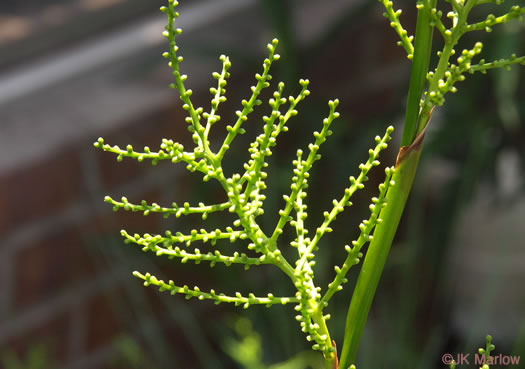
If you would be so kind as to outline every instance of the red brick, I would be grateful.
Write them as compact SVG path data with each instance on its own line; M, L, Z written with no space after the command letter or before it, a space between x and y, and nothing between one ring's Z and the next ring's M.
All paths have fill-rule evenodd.
M186 124L184 121L184 116L185 112L177 106L176 110L172 109L167 109L150 113L126 124L125 131L119 130L104 135L105 142L111 145L117 145L124 149L129 143L138 151L142 151L145 146L149 146L153 152L159 149L163 138L170 138L181 142L187 146L191 144L191 135L186 130ZM117 186L139 177L149 170L154 170L157 168L152 168L151 161L146 161L139 163L133 159L124 158L122 162L116 162L116 155L99 150L97 156L101 170L104 183L107 188L111 189Z
M340 86L342 77L339 71L344 70L345 72L344 79L349 82L353 79L359 76L359 71L361 62L360 58L352 57L353 54L362 50L364 41L359 37L355 37L356 30L354 27L341 33L330 44L324 45L318 54L316 59L314 59L308 64L306 73L312 81L311 85L316 87L311 89L314 96L319 96L319 94L325 94L333 90L334 86ZM324 67L327 65L331 66L328 68Z
M96 155L105 188L111 189L130 181L140 177L144 175L151 165L145 162L143 163L139 163L131 159L124 158L121 162L117 162L116 157L113 153L105 152L98 150ZM105 138L106 143L113 145L117 145L124 148L130 142L126 139L114 140Z
M145 217L142 212L134 212L121 209L113 212L111 204L105 202L106 211L99 214L95 214L89 219L84 222L81 227L86 233L96 236L107 235L118 236L123 228L132 233L157 233L163 231L161 224L163 218L163 214L151 213ZM127 196L128 200L132 203L140 204L141 200L145 200L149 203L157 203L162 204L159 198L159 194L156 190L136 196ZM114 200L119 200L127 194L113 195ZM99 202L103 202L102 197Z
M116 313L118 308L115 304L115 301L124 301L121 294L114 289L106 294L100 294L95 296L87 303L88 319L88 327L86 347L88 352L94 351L101 347L110 343L122 332L122 329L120 320Z
M193 144L191 140L191 134L186 130L187 124L185 120L186 113L179 105L166 109L152 113L147 116L140 122L134 123L134 128L131 134L134 139L141 142L142 146L146 145L152 148L159 148L161 142L163 138L173 139L186 145Z
M31 331L15 337L8 341L6 349L14 353L20 359L25 363L30 352L39 346L44 345L46 356L50 362L47 363L49 368L61 366L66 359L68 343L69 319L69 314L62 313L39 325L34 327Z
M375 40L381 39L381 42L376 42L378 54L374 59L378 67L386 67L392 63L403 62L409 65L410 63L406 57L406 53L405 49L397 44L399 37L393 29L387 26L388 20L382 16L378 23L377 21L371 28L376 30L379 34L375 38ZM402 22L404 26L408 31L408 36L415 33L410 29L415 29L416 17L415 8L409 8L405 14L404 10L402 17Z
M121 288L113 290L112 297L108 295L100 295L93 298L89 303L89 316L88 353L114 343L117 338L123 334L129 336L137 336L144 357L156 358L149 351L150 343L145 342L152 337L142 330L140 324L140 319L156 319L160 332L161 338L166 346L174 348L177 362L173 364L177 367L191 368L197 362L195 348L188 342L186 333L181 331L181 325L173 319L168 309L176 308L179 303L184 304L195 313L195 321L205 326L208 320L218 320L223 319L226 305L216 306L209 302L202 302L195 299L186 302L182 296L172 296L158 293L154 288L145 288L145 296L137 296L133 299L128 299L126 295L130 290ZM133 311L140 310L140 306L131 306L138 299L144 299L143 303L147 304L151 309L152 316L139 315L135 316ZM113 369L128 368L125 358L118 354L116 359L106 366ZM191 328L206 331L206 327L199 324ZM174 304L166 304L162 299L171 299ZM155 365L151 360L147 360L148 365ZM123 305L127 311L121 311ZM114 303L117 299L119 304ZM198 307L193 310L192 306Z
M0 177L0 209L4 209L0 213L0 234L5 234L7 231L9 225L8 196L7 186L7 182L6 178Z
M385 114L381 111L375 110L370 103L370 101L380 101L384 110L390 107L398 101L399 95L395 94L399 91L395 86L389 85L391 86L384 86L379 89L371 90L364 94L351 100L349 104L344 104L341 110L346 108L352 113L352 119L357 121L369 119L377 114ZM377 131L378 135L381 131Z
M97 268L92 256L86 248L81 235L78 230L72 228L58 231L44 239L38 240L31 245L24 248L15 255L15 271L16 275L15 302L16 309L22 309L54 296L58 295L66 289L77 285L92 278Z
M4 199L7 203L6 207L2 207L2 213L7 214L7 220L2 221L7 224L7 228L14 228L20 225L48 215L71 204L74 200L85 193L80 164L76 153L70 148L44 161L34 162L27 166L15 169L7 174L1 181L0 190Z

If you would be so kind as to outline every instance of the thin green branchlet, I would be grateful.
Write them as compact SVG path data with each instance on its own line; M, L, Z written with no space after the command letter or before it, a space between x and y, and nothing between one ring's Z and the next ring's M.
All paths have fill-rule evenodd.
M490 369L491 357L491 352L495 350L495 346L492 342L492 336L488 335L486 337L486 345L484 349L480 348L478 351L479 355L481 355L483 359L484 363L481 369Z
M359 262L364 245L371 240L374 227L380 222L379 212L385 205L385 194L394 183L391 179L394 169L385 169L385 180L379 187L379 193L370 206L370 217L359 226L361 232L358 238L345 248L348 255L340 266L335 266L335 276L324 292L314 282L315 255L323 235L332 231L331 224L344 209L352 205L350 199L356 191L363 188L370 170L379 165L378 156L385 149L393 131L390 126L382 137L375 137L375 147L369 150L369 160L359 166L359 176L349 178L349 184L341 198L333 200L333 207L324 213L324 220L310 238L304 222L307 217L307 198L309 173L314 163L321 158L320 149L330 135L332 123L338 118L338 100L330 101L328 116L323 120L321 129L313 133L314 141L305 148L297 150L297 159L293 161L293 174L288 194L283 195L284 205L278 212L274 229L270 235L265 235L256 218L264 213L265 191L267 187L267 160L281 133L288 131L288 121L298 114L298 105L309 95L308 80L300 80L301 91L295 96L284 97L284 83L280 82L268 102L271 113L263 118L263 129L248 149L249 158L243 166L244 173L235 173L229 176L223 171L222 163L229 148L237 136L245 132L243 126L254 109L263 102L258 98L262 91L270 86L272 64L279 59L276 49L278 41L274 39L268 46L268 57L264 60L262 74L256 74L256 85L252 87L250 98L241 101L242 109L237 111L234 123L226 126L226 135L219 149L215 152L208 137L213 126L221 120L218 110L220 104L226 101L225 93L231 63L228 57L221 55L222 72L213 74L218 86L210 89L212 98L209 112L194 106L191 99L192 91L185 87L186 76L180 73L180 65L183 59L178 53L176 38L182 31L174 27L177 1L170 0L161 10L169 19L163 35L168 39L169 51L162 54L168 60L175 82L169 86L178 91L184 108L188 113L187 122L195 147L188 152L182 144L164 138L157 152L145 147L139 153L130 144L124 149L106 144L102 138L95 142L95 147L116 154L119 161L129 158L139 161L150 160L153 165L164 159L174 163L185 163L188 171L203 173L202 181L217 180L225 191L225 201L215 204L200 203L165 206L143 200L139 203L131 203L125 196L118 200L106 195L105 201L113 206L113 210L140 212L145 216L155 213L177 217L198 214L205 221L210 213L226 211L235 215L233 223L224 229L194 229L187 233L167 231L163 234L131 234L122 229L125 242L138 245L142 250L185 262L206 263L210 266L240 264L246 269L265 264L274 264L289 277L296 291L290 297L276 297L270 292L264 297L258 297L251 293L228 296L214 291L204 292L197 287L177 286L174 281L165 282L148 273L133 272L135 276L143 280L146 286L153 285L164 291L219 303L232 303L246 308L258 304L268 306L296 303L297 319L314 349L322 351L328 369L337 361L334 344L329 334L326 322L331 315L322 313L332 296L347 282L346 275L351 267ZM229 256L212 247L222 240L243 244L244 252L235 251ZM289 246L297 248L297 257L294 266L282 255L281 248ZM288 245L279 239L288 225L295 230L296 239ZM211 246L212 250L203 251L199 248L189 248L198 243Z
M431 6L430 12L432 19L431 25L436 27L444 42L443 50L436 52L439 59L438 63L434 71L429 71L427 75L428 87L421 105L421 111L428 118L419 120L418 132L422 131L428 123L431 110L436 106L441 106L445 101L444 97L448 92L455 93L458 89L454 86L457 81L464 81L466 73L484 72L489 69L502 67L507 68L514 64L525 65L525 57L517 57L513 54L506 58L490 62L481 59L477 65L471 61L481 53L484 45L480 42L476 42L472 49L463 49L456 59L455 63L451 61L451 57L456 54L455 47L463 35L469 32L481 30L491 32L493 26L506 23L512 20L522 21L525 13L525 6L513 6L506 14L499 16L489 14L484 21L468 24L468 16L474 7L491 1L481 1L469 0L461 1L449 1L453 9L446 14L451 24L447 27L442 21L443 12ZM429 6L428 1L424 1L420 6ZM499 6L504 1L492 1Z
M404 29L400 22L399 17L402 13L402 10L398 10L394 11L393 6L393 2L389 0L379 0L384 6L386 11L383 15L391 21L390 25L397 33L401 39L397 43L398 45L403 47L407 53L407 57L409 60L413 60L414 47L412 42L414 38L413 36L408 36L408 32Z
M419 107L419 121L416 133L422 132L430 118L432 109L436 106L441 106L445 101L444 97L448 92L455 93L458 89L454 86L457 81L464 81L467 73L472 74L478 72L485 73L488 69L499 68L508 68L515 64L525 65L525 56L517 57L514 53L506 58L488 62L483 58L477 63L472 62L473 58L481 54L483 46L482 42L476 42L472 49L465 49L461 51L456 59L455 63L451 61L451 57L456 54L455 46L465 33L482 30L491 33L492 27L514 20L522 21L525 13L525 6L513 5L507 13L497 16L493 14L486 15L485 20L474 23L468 23L468 16L472 9L479 5L490 3L498 5L502 4L503 0L447 0L451 7L445 17L449 19L448 23L442 20L443 11L437 9L431 0L418 0L417 9L426 9L431 18L430 27L436 28L443 39L444 43L443 49L436 52L440 60L434 71L426 71L427 87ZM378 0L385 8L384 16L391 21L390 25L400 37L399 45L404 47L410 60L414 57L413 37L408 35L400 21L401 10L393 11L393 1L385 0Z
M172 203L171 207L164 207L155 203L149 204L143 199L140 204L133 204L128 201L126 197L122 197L120 201L114 200L109 196L105 196L105 202L112 204L115 211L122 209L128 211L139 212L143 212L143 215L147 216L151 213L161 213L166 218L174 214L178 219L181 215L196 214L202 214L202 219L205 221L209 213L226 210L231 206L231 202L228 201L223 203L207 206L203 203L199 203L198 206L191 206L187 201L180 207L176 202Z
M492 336L488 335L486 337L486 344L485 348L480 348L478 349L478 353L480 356L480 360L484 364L479 368L482 369L490 369L491 359L491 355L490 357L491 352L495 349L495 345L493 344L492 343ZM456 367L457 363L453 359L449 366L450 369L456 369Z
M288 303L296 303L297 299L293 297L275 297L270 293L265 297L255 297L251 292L247 297L238 292L233 296L227 296L222 293L218 294L212 289L208 292L202 292L198 287L190 288L186 285L179 287L175 285L173 281L166 283L162 280L160 280L148 273L145 274L135 271L133 275L145 281L143 285L147 286L151 285L158 286L160 291L168 291L173 295L178 293L185 295L186 300L194 297L200 300L213 300L215 304L226 303L232 303L237 306L242 305L244 309L256 304L265 305L269 307L275 304L280 304L285 305Z
M357 240L352 241L352 247L348 245L345 246L348 255L341 267L335 266L336 277L328 286L328 290L327 291L321 300L321 304L330 299L334 293L342 289L342 284L347 282L345 276L351 267L359 263L360 259L364 256L361 250L364 245L372 240L373 236L371 234L376 225L383 221L378 217L381 210L386 204L385 196L390 186L391 186L395 183L390 180L393 173L393 168L388 168L385 170L386 174L386 181L379 186L379 196L373 198L369 208L370 208L371 214L370 219L362 222L359 226L361 232Z

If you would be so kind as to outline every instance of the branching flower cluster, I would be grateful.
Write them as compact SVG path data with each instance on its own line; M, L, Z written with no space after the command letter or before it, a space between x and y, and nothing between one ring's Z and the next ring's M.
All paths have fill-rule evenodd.
M476 42L472 49L465 49L461 51L455 61L450 60L456 53L456 47L461 37L468 32L483 30L491 33L492 27L514 20L522 21L525 13L525 6L513 5L507 13L497 16L493 14L488 14L484 20L469 24L469 15L474 7L491 3L498 5L502 4L504 0L446 0L450 6L450 10L446 15L447 20L443 20L443 11L436 8L436 0L419 0L417 6L419 10L426 9L430 12L432 26L438 30L444 41L443 49L437 52L439 60L436 70L427 73L428 87L421 105L421 110L428 113L436 106L442 106L445 100L444 96L449 92L456 93L455 83L464 80L467 73L485 72L489 69L498 68L508 68L515 64L525 65L525 56L518 57L514 54L501 59L488 62L483 59L476 63L472 62L474 58L482 53L483 46L482 42ZM412 43L413 38L408 36L399 19L402 10L393 11L393 1L379 0L385 8L384 16L390 20L391 26L398 34L400 38L399 45L403 46L407 53L408 58L412 60L414 47Z
M187 75L182 74L180 67L183 60L176 42L183 30L175 28L177 0L167 0L167 5L160 8L169 21L163 33L168 41L168 51L162 54L167 60L175 82L169 86L177 91L187 114L186 123L194 144L189 148L171 139L163 139L157 151L146 147L138 151L130 145L123 147L108 145L100 137L93 146L116 155L118 162L126 158L158 164L159 160L185 164L187 170L202 176L203 182L216 181L224 191L222 200L212 204L183 202L161 205L144 200L134 203L123 197L116 199L106 195L105 201L117 211L141 212L145 217L154 213L167 217L199 216L204 223L212 213L229 213L234 220L221 230L205 227L184 232L167 230L161 234L120 232L125 242L136 245L144 251L186 263L229 266L237 264L249 269L264 265L273 265L287 275L291 283L287 296L276 296L270 291L261 297L249 292L238 292L228 295L212 290L203 292L198 286L178 285L172 280L164 281L148 273L133 272L147 286L152 285L170 293L184 295L187 299L212 300L215 304L228 303L247 308L253 305L295 305L295 317L313 349L323 352L326 369L353 368L359 342L378 282L414 179L426 128L434 108L445 104L445 94L457 92L456 84L466 79L466 75L498 68L508 69L515 64L525 65L525 56L510 55L490 62L482 58L483 43L477 42L463 50L456 50L462 35L476 31L490 32L493 27L515 20L521 21L525 13L525 6L510 6L501 14L490 14L481 20L472 21L470 15L474 8L492 4L501 5L505 0L447 0L438 2L446 11L437 9L438 0L417 0L416 5L418 13L415 36L410 36L401 23L402 10L396 10L392 0L379 0L385 10L384 14L399 37L398 45L403 47L412 63L404 128L396 168L385 168L385 178L371 202L369 217L359 225L359 237L344 247L344 259L334 266L333 280L325 286L319 286L315 279L317 255L325 235L331 232L338 215L352 205L351 198L359 190L363 188L370 170L379 165L378 157L391 138L393 128L389 127L383 137L375 137L375 145L369 150L367 162L360 164L358 177L351 176L344 191L323 214L323 219L317 227L307 226L308 212L308 183L312 167L321 157L321 147L332 133L332 125L338 117L338 100L329 101L327 115L309 145L296 151L289 189L282 196L282 205L276 214L267 214L275 223L273 229L263 231L259 217L265 213L269 158L281 134L288 131L289 121L298 114L299 105L309 96L309 80L299 80L299 92L294 96L286 96L284 82L277 83L268 101L269 114L262 117L261 132L250 145L242 169L237 173L226 173L223 168L229 149L237 137L244 134L246 123L256 108L263 104L261 93L271 87L271 65L279 60L276 39L268 45L268 54L248 98L243 100L232 121L223 125L219 109L226 100L226 89L230 75L231 62L227 56L221 55L222 71L212 74L217 84L210 89L212 103L206 111L192 103L192 90L186 88ZM366 244L370 244L349 308L340 362L327 326L330 315L325 311L331 299L346 284L348 271L362 260ZM434 32L444 40L436 67L429 67ZM221 142L208 139L214 126L223 126L226 131ZM232 243L232 252L217 247L220 242ZM488 337L484 353L489 356L494 347Z
M468 32L483 30L491 32L493 26L506 23L512 20L522 21L525 13L525 6L512 6L508 12L499 16L488 14L484 21L469 24L468 17L474 7L490 3L498 5L502 4L504 0L447 0L452 9L445 15L449 22L442 21L443 14L441 10L436 9L436 1L428 0L419 0L417 6L419 10L425 8L430 11L433 26L438 30L444 41L443 49L437 52L439 59L437 67L427 74L428 87L421 105L422 111L429 113L436 106L441 106L445 101L444 96L449 92L455 93L458 89L454 86L456 82L465 80L466 73L485 72L489 69L498 68L508 69L514 64L525 65L525 56L518 57L514 54L508 57L488 62L482 59L476 64L471 61L482 52L483 46L482 42L477 42L472 49L465 49L460 52L455 62L451 61L452 56L456 54L456 46L461 37ZM395 13L392 9L392 1L380 0L387 10L384 14L391 22L391 26L396 30L400 37L400 43L404 46L409 58L412 58L412 49L411 39L406 36L406 32L399 21L400 10Z
M164 206L144 201L134 204L125 197L117 200L108 196L104 199L116 210L140 212L146 215L158 213L166 217L173 215L177 217L198 214L205 220L211 212L228 212L235 215L235 220L228 228L212 230L195 229L186 234L168 231L163 234L131 234L126 231L121 232L126 242L138 245L142 250L188 262L230 265L242 264L246 269L264 264L273 264L287 274L295 288L288 297L276 297L271 292L261 298L251 293L229 296L213 291L201 291L198 287L178 286L171 280L166 282L146 273L134 272L135 276L143 280L146 286L153 285L164 291L202 300L211 300L215 303L232 303L247 308L252 305L295 304L298 321L315 349L322 351L325 357L333 358L335 349L326 325L329 315L323 312L332 296L341 289L350 268L363 257L363 247L372 239L374 227L381 222L379 212L385 205L385 193L394 184L392 180L393 168L387 168L385 181L379 186L379 193L370 206L370 217L359 226L361 232L358 238L345 248L347 255L341 265L335 267L335 278L324 290L314 283L315 256L323 236L332 231L332 224L338 215L351 205L351 197L358 190L363 188L370 170L379 165L378 156L386 147L394 128L389 127L383 137L376 137L374 148L370 150L368 160L359 166L359 176L349 178L349 183L340 199L333 199L333 207L324 213L324 221L311 234L306 226L308 183L310 169L321 157L320 148L332 133L331 125L340 114L336 111L338 100L330 101L328 116L323 120L321 129L313 133L314 139L304 150L297 150L289 192L283 196L283 206L276 216L276 226L271 234L264 233L256 219L264 213L265 192L267 185L267 161L280 134L287 131L289 119L298 114L298 105L309 95L308 80L299 81L301 88L296 96L284 96L284 83L279 83L268 102L271 113L263 118L263 130L249 146L249 157L243 166L244 172L227 175L222 166L225 155L236 137L244 133L244 124L256 107L263 103L259 98L262 90L268 88L271 80L270 67L280 56L276 53L277 39L268 45L268 57L264 60L262 72L255 75L256 83L248 99L241 102L242 108L236 112L236 119L226 127L226 135L219 149L214 151L208 137L212 127L221 120L218 110L220 104L226 101L225 93L231 64L227 56L221 56L222 72L213 74L218 86L210 89L212 99L209 111L194 106L191 99L192 91L185 87L186 76L180 73L180 65L183 59L178 53L176 38L182 31L174 27L177 2L170 0L161 10L169 19L163 35L168 39L169 49L163 56L167 58L175 81L171 86L179 92L183 105L188 114L186 121L195 146L189 151L181 144L165 138L156 152L147 147L137 152L130 144L124 149L106 144L102 138L95 142L95 147L116 154L118 160L129 158L139 161L148 160L155 164L161 160L169 160L174 163L184 162L188 171L201 173L203 181L215 180L223 187L225 195L224 202L209 205L202 203ZM213 246L220 240L245 244L245 250L234 252L230 255L224 255ZM283 256L282 249L291 246L297 250L297 258L293 263ZM287 244L280 238L287 226L295 232L294 242ZM201 248L194 248L193 244L202 244ZM403 44L408 48L410 39Z

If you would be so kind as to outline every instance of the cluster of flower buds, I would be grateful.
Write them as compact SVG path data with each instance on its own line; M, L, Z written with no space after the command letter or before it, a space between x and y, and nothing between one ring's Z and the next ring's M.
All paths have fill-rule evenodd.
M201 173L203 181L215 180L224 188L225 198L223 202L209 205L201 202L196 205L172 203L170 207L144 201L132 204L125 196L118 200L106 195L105 201L113 206L114 211L140 212L145 216L156 214L179 217L197 214L205 221L210 213L229 212L235 216L233 223L224 229L194 229L186 233L167 231L163 234L131 234L122 229L121 233L126 243L138 245L143 251L178 260L182 263L190 261L196 264L205 263L211 266L241 264L246 269L265 264L273 264L284 272L291 280L296 291L289 294L294 297L275 297L271 292L265 297L257 297L253 294L229 296L214 291L204 292L197 287L177 286L173 281L165 282L147 273L134 272L135 276L144 280L144 286L153 285L164 291L202 300L212 300L216 303L232 303L246 308L253 305L295 304L301 326L314 349L322 351L325 357L331 357L335 350L326 326L329 315L323 315L323 310L332 296L346 280L345 275L361 254L360 249L371 239L374 226L380 222L379 212L385 204L385 193L391 184L392 169L387 169L385 182L380 186L378 198L372 199L371 216L360 226L361 234L351 248L347 246L348 256L342 267L336 267L336 277L322 296L322 288L314 284L315 252L323 235L332 231L331 224L342 211L352 205L350 198L358 190L363 188L369 171L379 164L378 157L391 138L393 128L389 127L383 137L376 137L374 149L370 149L368 160L359 166L360 173L357 178L352 177L341 199L333 201L333 207L324 213L324 220L310 238L304 222L307 217L306 201L309 173L314 163L320 159L320 147L332 133L331 126L339 114L336 110L339 100L328 101L329 112L319 132L313 132L314 139L305 150L297 150L297 159L293 161L293 174L289 194L283 196L285 206L276 214L277 222L271 235L265 235L256 218L264 213L265 190L267 186L267 161L280 133L288 131L287 122L298 113L298 105L309 95L308 80L298 81L301 88L297 96L284 96L284 83L280 82L268 102L271 112L262 118L264 125L262 131L248 149L249 158L244 165L244 173L235 173L229 176L224 173L222 163L234 139L245 132L243 126L254 109L263 103L259 98L262 91L270 86L272 63L280 58L275 49L279 41L273 40L268 46L268 57L264 60L262 74L255 74L256 84L251 89L251 97L241 102L242 109L237 111L234 123L226 126L226 135L219 149L213 152L208 137L212 127L222 119L218 113L219 105L226 101L225 93L231 63L228 57L221 55L222 72L212 74L218 85L210 89L212 97L209 111L194 106L191 99L192 91L184 87L187 76L181 74L179 67L183 59L179 54L175 39L182 31L174 27L177 1L169 0L167 6L160 8L169 18L164 33L169 43L169 50L162 55L168 60L175 82L170 86L179 92L183 108L188 114L186 121L194 143L194 148L188 152L182 144L164 138L157 152L146 146L142 152L135 151L130 144L124 149L106 144L102 138L95 142L95 147L116 154L118 161L128 157L142 162L145 158L155 164L161 160L169 160L173 163L185 163L188 171ZM297 248L297 259L291 264L280 250L288 243L279 244L281 235L287 225L291 225L297 236L290 246ZM242 239L246 252L234 251L228 256L215 248L218 241L235 242ZM412 48L411 41L399 28L398 13L391 10L391 2L386 3L395 21L394 27L402 35L403 45L409 52ZM193 246L199 243L213 249L204 251Z
M514 20L522 21L525 10L525 6L513 5L503 15L488 14L484 20L473 23L468 22L469 14L475 7L490 3L498 5L502 4L504 0L447 0L452 9L446 13L447 20L442 20L443 12L435 7L437 1L425 0L420 0L417 5L418 11L427 11L431 20L430 25L438 30L444 41L443 49L437 52L439 60L435 70L427 73L427 87L424 98L421 104L421 111L429 113L435 106L442 106L445 100L445 96L448 92L455 93L457 89L454 84L465 79L466 73L485 72L489 69L498 68L508 69L515 64L525 65L525 56L519 57L515 55L489 62L482 59L476 64L472 60L481 53L483 46L481 42L476 42L472 49L463 50L457 59L457 64L451 63L451 58L456 52L455 47L463 35L469 32L483 30L490 33L493 27ZM399 19L402 10L393 11L393 2L389 0L379 0L383 5L386 11L383 15L388 18L392 27L396 30L400 38L399 44L404 47L410 60L413 56L414 50L412 44L412 38L408 36Z

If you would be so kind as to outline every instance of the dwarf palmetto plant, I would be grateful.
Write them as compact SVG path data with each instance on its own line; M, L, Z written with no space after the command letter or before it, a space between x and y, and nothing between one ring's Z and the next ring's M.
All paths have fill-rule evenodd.
M475 60L482 52L483 46L481 41L464 50L456 50L458 42L464 34L477 31L490 31L492 27L513 20L522 20L525 7L516 4L498 15L489 14L482 20L471 23L468 17L473 8L492 5L495 11L503 9L501 0L454 0L440 1L441 11L437 7L437 0L417 0L417 24L414 36L409 36L400 21L401 10L394 10L392 1L380 0L390 24L400 37L399 45L405 49L412 64L405 120L401 145L395 166L385 169L385 178L371 204L369 218L359 225L360 236L345 246L347 257L335 266L333 279L327 286L319 286L314 279L317 253L323 235L332 231L331 226L336 217L353 203L349 200L356 191L363 188L370 170L379 165L378 156L387 146L393 127L388 127L383 135L375 138L375 146L368 151L368 160L360 165L357 177L350 176L348 186L324 213L324 220L317 228L308 230L304 223L308 213L308 182L310 169L320 158L320 149L332 132L331 127L337 116L338 100L328 101L328 113L308 146L297 150L289 192L283 195L282 207L274 217L274 229L264 233L258 219L264 212L268 160L280 134L288 130L289 121L298 114L299 105L309 94L307 80L299 80L300 92L295 96L284 97L284 83L278 83L268 103L271 112L262 118L262 131L251 144L241 173L227 173L222 169L227 153L234 140L245 132L244 125L256 107L263 103L259 98L261 91L270 87L270 68L279 58L276 49L278 41L274 39L268 46L268 55L247 100L243 100L234 120L227 126L222 144L215 150L209 139L210 132L221 119L217 109L224 101L231 63L228 57L221 55L222 72L213 74L218 86L210 89L212 97L210 110L206 111L192 103L192 91L185 87L186 76L180 70L182 59L175 39L182 31L175 27L177 1L168 0L168 4L160 9L169 19L163 35L168 39L169 47L165 53L175 81L170 87L177 90L188 114L186 121L195 146L190 150L170 139L163 139L158 151L145 147L140 153L130 145L123 149L106 144L102 138L95 143L96 147L116 154L119 161L126 157L140 161L149 160L154 164L162 160L185 164L189 171L199 173L204 181L217 181L225 192L223 201L216 204L179 205L163 206L145 201L135 204L123 197L120 201L107 196L105 201L113 205L114 210L140 211L145 215L153 213L178 216L199 214L204 222L211 213L230 212L235 218L231 225L223 229L195 229L187 233L167 231L163 234L133 234L121 231L126 242L136 244L144 250L185 262L232 265L241 263L246 269L270 263L289 277L292 293L288 296L275 296L270 290L266 296L237 293L231 296L213 290L201 291L198 287L180 286L174 281L163 281L148 273L133 272L146 286L153 285L171 293L221 303L231 303L247 308L253 305L267 306L293 304L297 312L295 316L313 349L322 352L326 368L349 368L354 363L360 339L372 300L415 175L426 130L434 108L443 105L447 93L456 91L456 83L465 79L466 75L496 68L509 68L514 64L525 64L525 57L510 56L495 61ZM340 358L329 331L327 307L334 294L343 288L349 269L361 261L367 243L368 247L349 306ZM439 34L444 42L435 69L429 69L434 32ZM220 241L233 242L238 249L226 255L213 247ZM295 257L284 256L283 249L292 247L296 250ZM292 242L282 241L284 232L293 232Z

